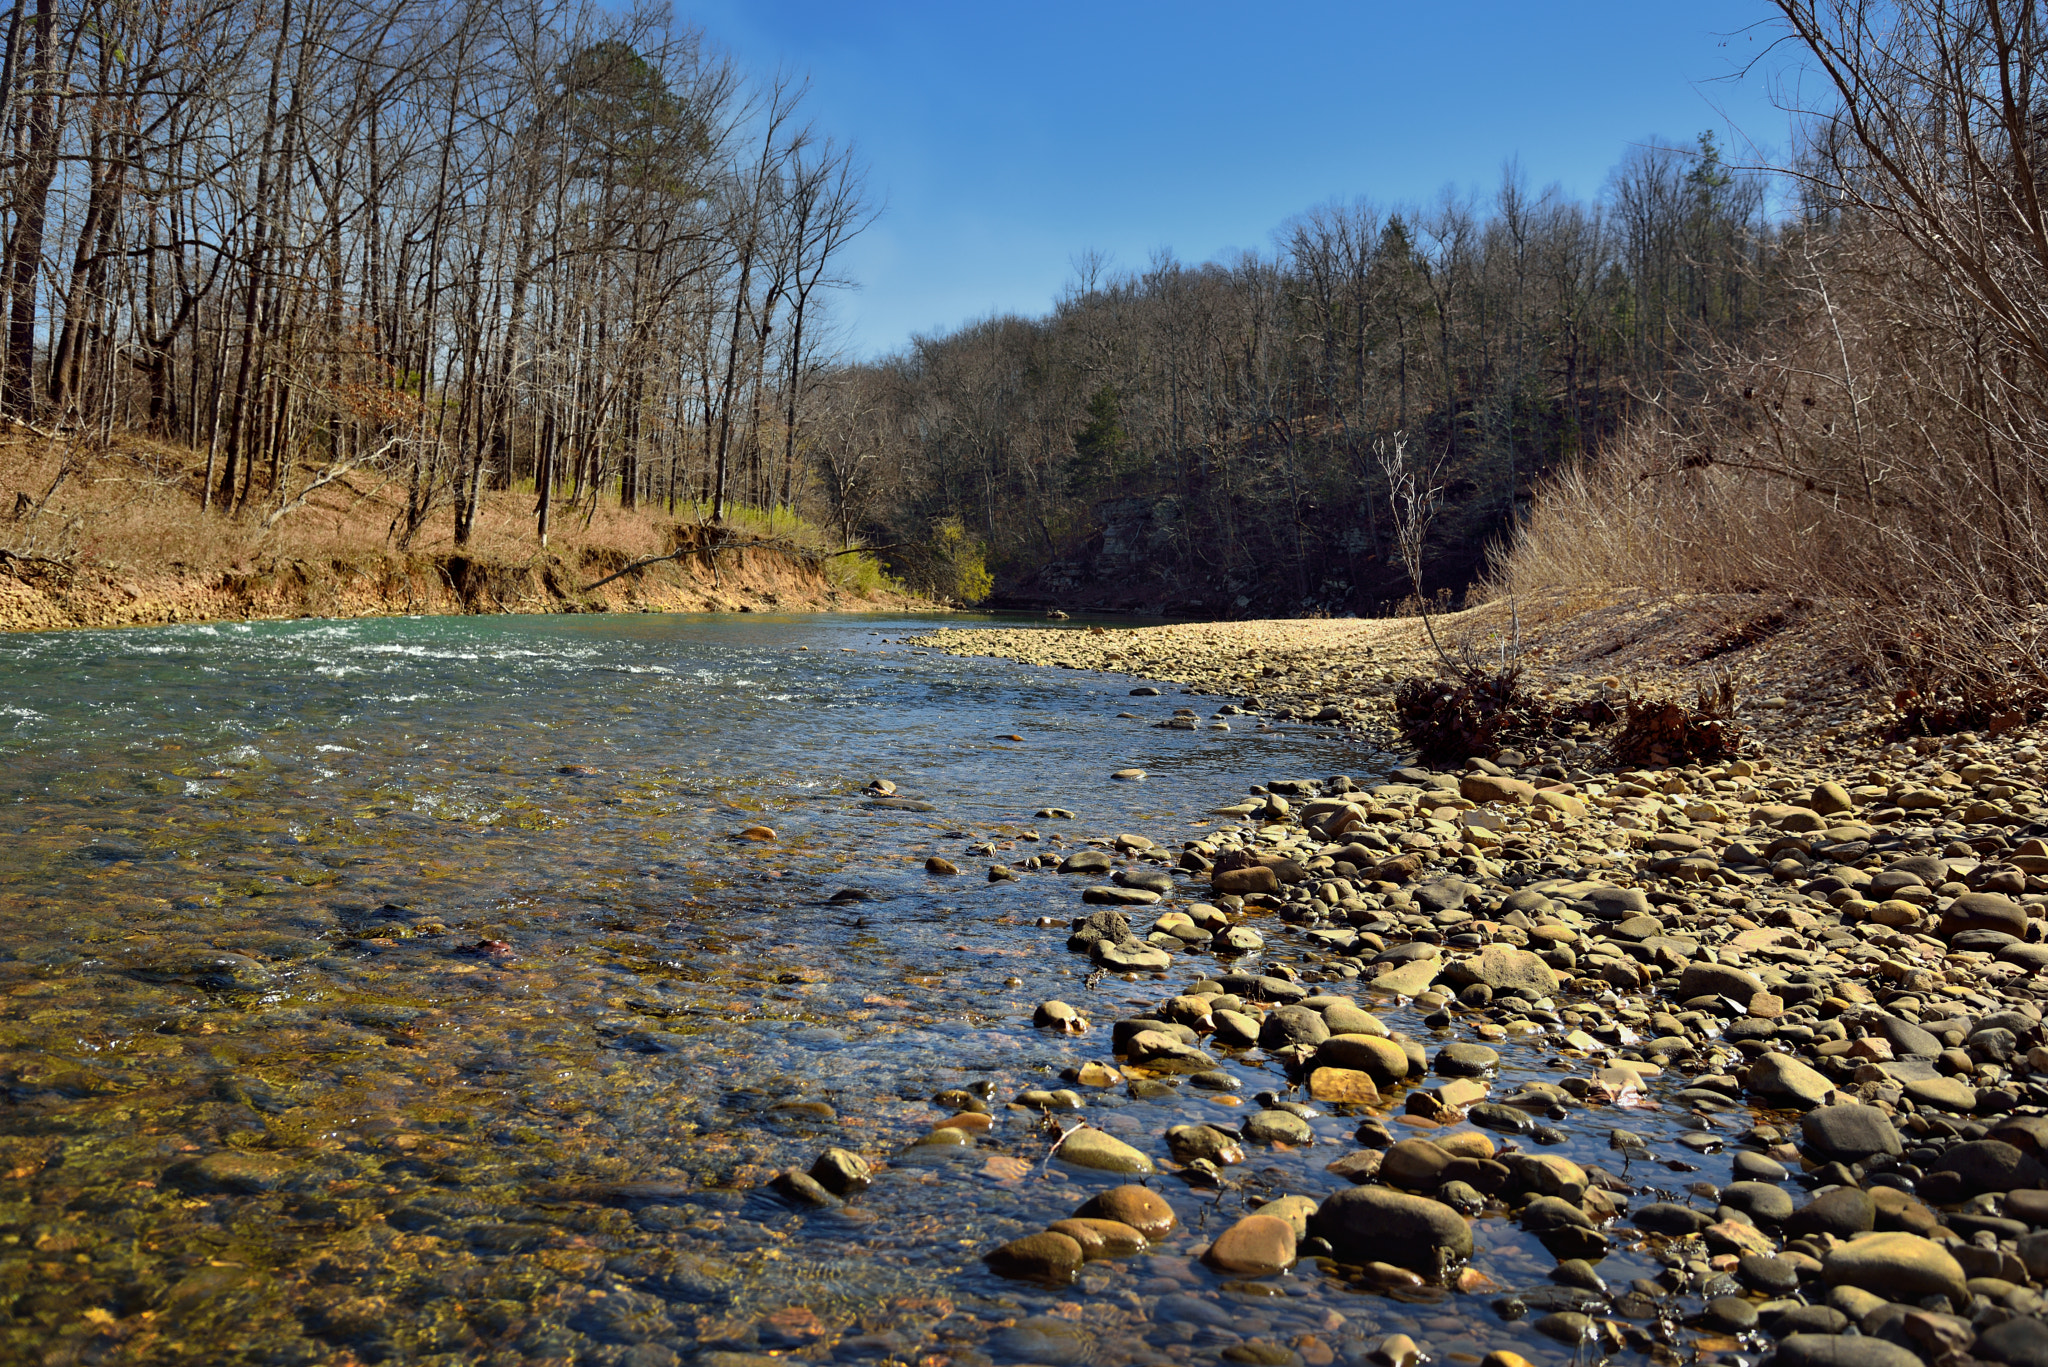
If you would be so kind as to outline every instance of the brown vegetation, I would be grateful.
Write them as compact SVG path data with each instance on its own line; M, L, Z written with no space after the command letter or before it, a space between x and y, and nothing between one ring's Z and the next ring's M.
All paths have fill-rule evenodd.
M1960 7L1781 0L1779 8L1834 97L1807 117L1805 150L1793 171L1803 199L1777 260L1777 313L1753 341L1703 349L1694 399L1652 407L1594 460L1548 483L1497 574L1509 591L1593 590L1611 595L1757 594L1753 623L1767 623L1787 602L1925 727L1975 724L2033 709L2048 689L2048 333L2048 212L2037 189L2048 175L2041 138L2038 9L1994 0Z
M469 542L458 547L448 527L428 528L403 551L391 544L391 525L404 511L404 492L371 472L330 481L286 519L199 509L203 454L160 442L130 440L96 451L88 442L0 437L0 628L30 629L245 617L346 616L436 612L716 611L858 609L912 605L879 577L871 559L833 555L824 537L791 518L735 517L728 526L671 520L657 508L628 509L602 498L562 525L545 552L536 547L530 533L531 491L490 494L481 499ZM662 563L627 568L656 556Z

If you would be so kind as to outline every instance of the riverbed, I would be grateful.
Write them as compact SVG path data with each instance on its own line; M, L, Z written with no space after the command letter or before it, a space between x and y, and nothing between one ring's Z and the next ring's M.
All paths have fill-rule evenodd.
M1572 1355L1495 1302L1544 1279L1555 1260L1501 1219L1479 1222L1471 1292L1375 1292L1303 1264L1279 1278L1226 1278L1189 1255L1258 1201L1342 1189L1327 1164L1354 1150L1359 1114L1314 1117L1315 1144L1256 1149L1221 1190L1155 1176L1181 1226L1144 1256L1093 1263L1068 1287L1001 1280L980 1259L1122 1180L1047 1159L1060 1125L1080 1117L1169 1165L1164 1130L1194 1120L1234 1124L1290 1082L1255 1050L1224 1060L1236 1089L1082 1087L1084 1109L1062 1118L1004 1104L1110 1052L1109 1024L1215 973L1281 956L1343 993L1357 966L1319 962L1269 922L1270 953L1235 965L1190 953L1161 978L1099 975L1063 945L1084 881L1045 871L989 882L985 870L1138 833L1168 851L1232 818L1204 815L1267 778L1375 777L1393 758L1338 730L1213 715L1228 698L1132 693L1134 678L924 652L916 618L650 615L255 623L19 636L0 644L0 1071L0 1359L54 1362L595 1362L657 1367L719 1352L847 1363L1362 1363L1388 1333L1408 1333L1440 1360L1473 1361L1497 1346L1561 1364ZM769 1179L833 1146L864 1155L876 1180L845 1204L817 1208L779 1195ZM952 1110L931 1098L961 1087L989 1096L994 1125L972 1144L906 1147ZM1634 1177L1683 1201L1687 1170L1724 1182L1727 1158L1697 1143ZM1573 1112L1558 1151L1623 1170L1606 1146L1616 1113ZM1557 1071L1541 1037L1502 1042L1501 1082ZM1057 996L1095 1018L1085 1036L1034 1030L1033 1006ZM1625 1118L1655 1146L1702 1122L1675 1108ZM1619 1250L1600 1269L1617 1286L1656 1274L1655 1260ZM1411 1006L1365 995L1389 1027L1433 1038ZM1198 715L1196 730L1157 727L1179 707Z

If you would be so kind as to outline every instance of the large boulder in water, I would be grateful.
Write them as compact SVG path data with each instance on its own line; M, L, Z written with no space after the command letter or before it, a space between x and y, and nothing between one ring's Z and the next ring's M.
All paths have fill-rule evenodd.
M1360 1263L1372 1261L1394 1262L1435 1276L1447 1260L1469 1257L1473 1246L1471 1228L1463 1216L1442 1202L1377 1187L1356 1186L1334 1194L1324 1200L1309 1222L1310 1235L1328 1240L1339 1260Z

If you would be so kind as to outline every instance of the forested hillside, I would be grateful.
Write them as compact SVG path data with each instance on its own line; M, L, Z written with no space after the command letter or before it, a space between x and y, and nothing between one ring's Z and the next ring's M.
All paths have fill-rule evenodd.
M1540 478L1599 446L1651 403L1692 387L1699 356L1751 337L1780 304L1782 239L1767 217L1761 182L1728 167L1710 135L1689 144L1630 148L1596 202L1532 191L1512 165L1489 200L1447 196L1428 208L1380 209L1364 202L1314 209L1277 229L1273 248L1195 265L1161 254L1141 270L1085 259L1069 292L1042 318L995 317L916 342L901 355L831 377L831 416L818 435L822 491L848 532L867 529L886 542L914 542L949 517L986 543L1002 602L1140 607L1225 616L1386 610L1411 592L1392 545L1389 458L1443 496L1425 558L1428 589L1461 593Z
M754 80L660 10L471 0L215 0L143 7L106 0L16 0L0 24L6 156L0 159L0 413L54 445L59 484L15 490L38 515L56 491L101 483L95 462L146 448L153 481L185 492L194 515L270 525L322 489L389 509L388 546L468 545L487 494L521 503L538 548L565 516L587 525L601 503L719 521L729 504L796 505L809 497L798 433L822 355L821 300L842 282L841 249L870 216L850 152L806 122L798 82ZM94 505L71 519L13 531L15 546L69 562L92 554Z

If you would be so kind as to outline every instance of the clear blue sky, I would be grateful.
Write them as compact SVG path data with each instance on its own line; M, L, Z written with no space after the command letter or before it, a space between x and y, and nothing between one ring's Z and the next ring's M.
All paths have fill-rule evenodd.
M1275 227L1309 206L1364 197L1386 205L1430 200L1445 186L1491 192L1505 159L1518 156L1533 189L1555 182L1575 196L1595 197L1627 145L1656 137L1687 141L1712 126L1739 158L1748 144L1781 153L1788 128L1765 79L1725 80L1775 38L1764 0L1578 0L1574 3L1152 3L1040 0L1028 5L889 0L683 0L678 13L757 74L778 68L811 76L811 109L822 130L857 142L885 211L850 253L860 291L838 305L850 351L868 357L991 312L1044 313L1087 248L1109 253L1115 266L1140 267L1162 246L1190 263L1269 244Z

